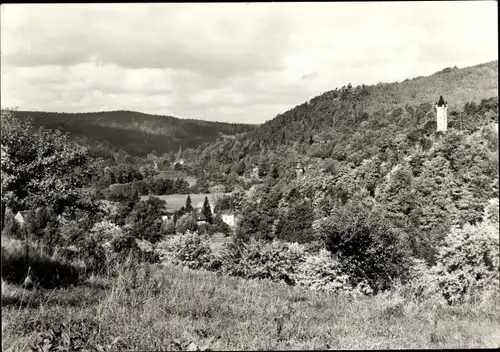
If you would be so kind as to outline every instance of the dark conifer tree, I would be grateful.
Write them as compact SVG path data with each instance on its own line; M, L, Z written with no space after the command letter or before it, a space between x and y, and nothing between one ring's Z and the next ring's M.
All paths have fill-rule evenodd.
M186 199L185 207L184 207L186 211L187 212L191 212L193 210L192 203L190 196L189 194Z
M203 204L202 213L205 217L208 223L212 224L212 213L208 197L207 198L206 196Z

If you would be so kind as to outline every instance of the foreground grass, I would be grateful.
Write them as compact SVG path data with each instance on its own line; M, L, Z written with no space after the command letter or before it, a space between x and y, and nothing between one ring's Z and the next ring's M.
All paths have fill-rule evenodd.
M236 278L220 277L212 273L196 271L167 266L155 265L133 270L126 270L116 279L96 278L76 287L52 290L27 291L12 285L2 283L2 350L21 350L34 340L36 332L43 331L66 321L69 325L77 323L92 327L81 337L116 350L165 350L186 349L191 341L199 347L215 350L335 349L451 348L499 347L500 343L499 328L500 316L498 306L492 303L489 307L466 306L437 308L430 304L403 302L397 295L366 298L350 298L331 295L264 281L248 281Z

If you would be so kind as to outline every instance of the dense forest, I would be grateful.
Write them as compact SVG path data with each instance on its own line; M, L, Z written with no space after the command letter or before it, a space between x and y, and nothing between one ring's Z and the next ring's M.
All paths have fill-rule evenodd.
M255 126L242 124L217 122L188 119L181 119L169 116L145 114L131 111L116 111L89 113L62 113L27 111L17 111L16 116L21 119L31 117L35 127L43 126L47 128L60 130L64 132L69 132L74 140L94 150L109 154L121 150L131 155L138 156L143 156L154 151L160 154L187 148L194 148L205 142L215 141L217 137L244 133L252 130Z

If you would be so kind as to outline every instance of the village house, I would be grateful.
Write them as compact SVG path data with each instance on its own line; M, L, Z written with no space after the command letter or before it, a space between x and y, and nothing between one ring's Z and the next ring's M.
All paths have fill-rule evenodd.
M14 220L15 218L22 227L26 221L26 219L28 211L20 211L14 216Z
M224 211L220 213L220 214L222 221L228 225L233 229L237 228L236 227L236 216L233 214L229 212Z
M202 224L206 224L207 222L207 220L204 214L200 212L197 212L196 217L196 221L198 225Z

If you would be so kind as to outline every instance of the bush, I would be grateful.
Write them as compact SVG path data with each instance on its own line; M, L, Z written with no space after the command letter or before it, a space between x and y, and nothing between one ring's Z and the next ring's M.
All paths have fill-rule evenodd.
M346 290L352 290L352 287L349 282L349 276L343 273L342 272L341 264L326 250L322 249L318 255L310 255L306 257L304 261L298 266L296 274L294 275L297 285L306 286L314 290L333 292L340 292Z
M94 238L97 241L101 243L109 243L121 236L123 236L123 232L121 228L115 224L109 221L104 220L94 224L90 231L90 236Z
M440 248L436 266L431 270L438 278L439 287L445 299L451 304L466 300L479 298L486 292L499 289L499 252L498 231L493 231L495 227L488 227L485 222L478 226L474 226L466 224L463 229L452 231L445 239L444 245Z
M198 233L202 235L206 235L211 236L214 234L214 230L212 225L204 223L199 225L198 226Z
M212 253L208 237L199 234L195 232L187 232L187 233L170 237L158 243L157 242L156 251L161 261L167 261L175 265L182 265L192 269L204 269L211 270L214 259L215 259Z
M185 214L180 218L178 219L176 225L176 229L177 233L183 234L190 231L196 231L197 229L197 224L193 214L191 213L187 213L189 214Z
M220 273L232 276L242 277L248 279L269 279L273 281L284 281L290 285L295 285L293 275L297 267L303 260L305 252L303 246L296 243L290 243L275 241L269 243L252 239L248 244L242 243L233 243L225 244L220 255L221 261Z
M136 251L136 255L138 260L141 262L154 263L158 263L160 260L158 253L155 250L154 245L150 242L146 240L135 239L135 243L136 241L138 251Z
M52 322L49 329L38 332L31 341L29 345L29 350L34 351L46 351L53 350L62 351L85 350L106 351L114 349L124 349L123 342L118 338L108 341L100 331L100 326L99 321L87 319L69 322Z
M63 246L67 246L74 245L80 247L84 247L89 235L84 232L76 221L72 220L68 220L62 219L59 224L59 239L58 244ZM42 241L46 244L50 245L52 241L45 241L45 237Z
M171 235L176 233L176 227L174 222L173 219L170 219L163 222L161 226L161 231L162 233L167 235Z
M401 234L386 220L382 212L369 211L359 203L351 203L333 211L331 216L322 221L318 231L324 242L327 249L338 257L345 271L350 274L353 286L365 280L376 291L387 289L391 287L393 280L399 279L405 282L410 269L410 257Z

